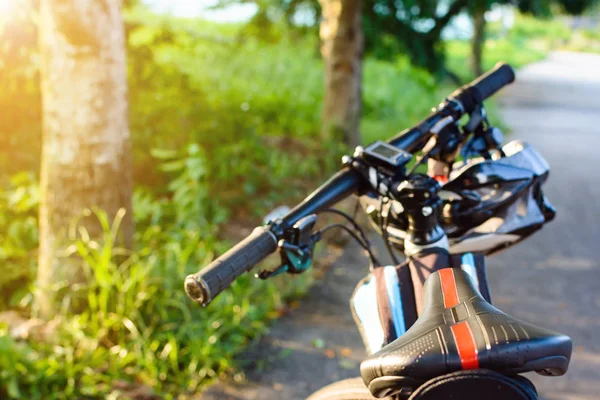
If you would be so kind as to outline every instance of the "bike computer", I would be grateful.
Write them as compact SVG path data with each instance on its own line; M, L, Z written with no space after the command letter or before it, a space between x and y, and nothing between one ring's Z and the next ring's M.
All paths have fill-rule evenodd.
M411 160L412 156L411 154L390 144L380 141L376 141L362 150L362 157L368 162L374 164L374 165L388 170L395 171L400 167L406 164Z

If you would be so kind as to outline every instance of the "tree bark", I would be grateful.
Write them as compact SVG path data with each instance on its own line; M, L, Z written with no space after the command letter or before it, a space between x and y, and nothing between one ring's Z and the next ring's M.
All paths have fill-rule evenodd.
M41 61L41 81L43 104L43 144L41 166L40 243L36 305L41 317L50 318L55 314L54 304L55 296L53 285L60 283L73 284L80 275L78 262L64 256L69 227L75 220L88 231L91 237L100 237L102 233L99 222L92 216L77 220L86 209L100 209L106 211L111 222L121 208L127 212L120 228L120 244L130 247L133 229L131 214L132 177L131 166L131 148L128 124L128 114L124 26L121 14L122 0L41 0L40 9L39 37Z
M320 26L321 50L325 68L325 92L323 108L323 126L324 134L327 138L343 142L348 145L353 147L360 144L360 134L359 127L362 107L361 90L362 72L363 34L360 10L361 10L361 0L319 0L322 8L322 21Z
M485 27L486 23L485 16L485 8L478 8L473 13L473 20L474 32L472 40L471 70L475 76L479 76L483 74L482 59L483 49L485 42Z

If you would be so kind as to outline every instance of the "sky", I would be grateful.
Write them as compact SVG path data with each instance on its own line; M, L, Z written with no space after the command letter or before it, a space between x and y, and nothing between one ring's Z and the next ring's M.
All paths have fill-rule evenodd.
M221 22L237 22L247 20L254 14L256 8L253 4L235 5L222 10L207 10L216 3L216 0L144 0L144 3L148 4L151 8L157 12L171 14L177 16L185 17L200 16L210 20Z

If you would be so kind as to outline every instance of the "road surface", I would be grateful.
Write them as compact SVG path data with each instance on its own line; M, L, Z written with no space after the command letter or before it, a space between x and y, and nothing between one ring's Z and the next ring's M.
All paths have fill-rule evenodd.
M570 335L574 343L574 353L567 376L556 378L540 377L533 373L528 376L537 386L543 400L592 400L600 397L600 318L600 56L560 52L551 54L547 60L529 66L518 72L516 83L503 91L500 101L504 119L512 129L511 138L519 138L531 143L550 163L552 170L546 189L547 195L558 211L555 221L523 243L497 256L488 258L488 272L495 305L510 315ZM367 272L366 262L357 247L349 246L298 308L279 321L255 349L241 358L247 363L245 384L221 383L203 393L202 399L232 399L247 400L303 399L318 388L342 378L358 376L358 365L365 354L348 307L348 301L356 284Z

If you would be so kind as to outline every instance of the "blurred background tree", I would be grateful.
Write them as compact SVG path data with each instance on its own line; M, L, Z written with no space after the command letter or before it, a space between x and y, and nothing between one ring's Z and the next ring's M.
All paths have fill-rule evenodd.
M465 0L426 1L404 0L397 1L383 0L362 0L362 15L366 52L380 59L391 60L401 53L408 54L412 63L438 76L449 76L458 81L457 72L448 70L444 61L446 54L443 38L444 30L449 27L455 17L466 12L473 18L472 71L481 71L481 56L484 43L485 13L497 5L516 5L523 13L530 13L538 17L550 17L552 7L572 15L580 15L597 3L596 0L519 0L515 2L508 0L487 0L483 1ZM322 5L312 0L222 0L213 7L218 9L236 4L254 4L258 11L248 22L248 26L256 27L256 31L270 32L275 24L283 22L295 30L305 32L315 28L321 19Z
M483 73L482 61L485 38L485 30L486 22L485 15L492 5L484 1L474 2L470 6L470 13L472 17L473 25L472 49L471 60L471 70L474 75L478 76Z
M323 103L323 129L327 138L347 144L351 149L361 143L359 128L362 103L361 95L362 75L363 35L361 20L361 0L321 0L322 18L320 29L321 45L321 53L324 61L325 75L325 93Z
M39 42L41 61L40 65L43 106L43 140L40 182L40 244L36 304L44 318L52 318L56 312L54 298L57 284L74 284L80 279L76 261L64 255L69 243L68 233L74 221L87 209L104 210L112 221L121 209L126 213L120 224L122 244L131 249L133 230L131 211L132 182L131 163L131 148L128 123L125 41L120 0L72 0L66 1L42 0L40 6ZM91 237L100 237L103 229L92 217L77 221L78 229L85 229Z

